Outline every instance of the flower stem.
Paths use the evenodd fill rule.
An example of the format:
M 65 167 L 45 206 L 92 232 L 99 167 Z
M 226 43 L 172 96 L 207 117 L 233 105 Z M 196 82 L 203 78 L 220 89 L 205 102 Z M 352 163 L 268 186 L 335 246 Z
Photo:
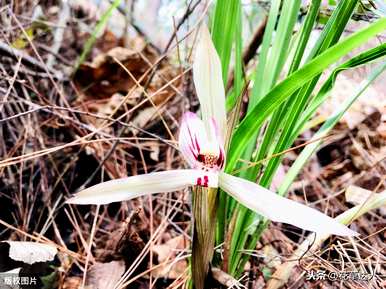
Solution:
M 208 287 L 205 285 L 207 278 L 214 251 L 214 243 L 216 219 L 216 213 L 218 200 L 217 193 L 217 188 L 194 187 L 193 190 L 193 230 L 192 255 L 191 270 L 192 273 L 193 289 L 203 289 Z

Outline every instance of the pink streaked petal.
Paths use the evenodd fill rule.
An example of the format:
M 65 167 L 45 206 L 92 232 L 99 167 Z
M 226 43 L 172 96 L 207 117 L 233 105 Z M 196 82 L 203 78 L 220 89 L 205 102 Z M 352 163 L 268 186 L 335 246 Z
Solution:
M 218 178 L 217 174 L 210 173 L 199 170 L 171 170 L 167 171 L 157 172 L 108 181 L 91 187 L 81 191 L 68 200 L 67 203 L 76 204 L 105 204 L 132 199 L 138 197 L 148 194 L 177 191 L 193 185 L 197 185 L 198 180 L 203 180 L 200 182 L 205 182 L 208 187 L 217 187 L 218 183 Z
M 217 161 L 217 165 L 220 170 L 224 169 L 225 163 L 225 152 L 223 148 L 221 147 L 220 146 L 220 151 L 219 156 Z
M 220 187 L 239 202 L 248 208 L 260 214 L 273 221 L 291 224 L 300 228 L 323 234 L 332 234 L 344 236 L 354 236 L 358 234 L 337 221 L 316 210 L 296 202 L 280 196 L 263 187 L 249 181 L 220 172 L 219 181 Z
M 208 142 L 206 138 L 206 131 L 203 123 L 201 119 L 194 113 L 190 112 L 186 112 L 183 117 L 181 123 L 179 137 L 179 147 L 182 154 L 185 159 L 192 168 L 197 168 L 201 166 L 198 160 L 198 155 L 200 154 L 203 145 Z
M 209 122 L 210 126 L 210 135 L 207 137 L 211 140 L 218 146 L 218 160 L 217 164 L 220 169 L 224 168 L 225 161 L 225 157 L 224 142 L 222 134 L 216 121 L 214 118 L 210 118 Z

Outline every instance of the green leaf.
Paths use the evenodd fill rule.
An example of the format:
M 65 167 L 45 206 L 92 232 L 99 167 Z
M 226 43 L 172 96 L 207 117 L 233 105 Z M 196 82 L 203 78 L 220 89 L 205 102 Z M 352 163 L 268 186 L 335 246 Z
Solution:
M 278 111 L 274 113 L 272 124 L 270 123 L 269 131 L 264 138 L 263 144 L 274 144 L 269 147 L 272 154 L 280 152 L 288 148 L 293 143 L 292 132 L 300 115 L 305 108 L 319 79 L 320 73 L 309 82 L 291 96 L 287 101 L 283 103 Z M 333 45 L 338 41 L 357 4 L 357 0 L 349 0 L 345 1 L 341 1 L 333 13 L 313 48 L 306 62 L 308 62 L 315 57 L 320 54 Z M 277 157 L 269 160 L 262 177 L 260 181 L 261 185 L 266 186 L 270 183 L 280 162 L 281 157 Z M 265 148 L 263 145 L 259 152 L 259 160 L 267 156 L 265 151 L 261 152 Z M 274 135 L 278 139 L 276 143 L 272 141 Z
M 372 37 L 386 29 L 386 19 L 381 19 L 376 22 L 361 30 L 355 33 L 328 49 L 308 63 L 302 68 L 298 70 L 272 89 L 254 108 L 243 120 L 235 132 L 232 139 L 231 145 L 232 149 L 228 159 L 227 169 L 233 168 L 246 145 L 265 119 L 284 101 L 294 92 L 308 82 L 315 76 L 319 74 L 326 68 L 338 60 L 352 50 L 365 42 Z
M 266 65 L 272 41 L 272 37 L 274 33 L 276 23 L 279 16 L 279 12 L 281 3 L 281 0 L 272 0 L 271 3 L 271 8 L 269 14 L 267 24 L 264 33 L 261 51 L 259 55 L 259 60 L 255 74 L 254 84 L 252 90 L 249 107 L 251 110 L 261 97 L 266 93 L 262 91 L 263 85 L 263 77 L 265 74 Z
M 222 66 L 224 84 L 225 86 L 228 76 L 228 72 L 232 48 L 233 47 L 234 37 L 235 33 L 234 33 L 236 25 L 235 26 L 234 20 L 237 19 L 238 8 L 240 4 L 240 0 L 218 0 L 216 4 L 214 15 L 212 30 L 212 35 L 213 41 L 220 58 Z

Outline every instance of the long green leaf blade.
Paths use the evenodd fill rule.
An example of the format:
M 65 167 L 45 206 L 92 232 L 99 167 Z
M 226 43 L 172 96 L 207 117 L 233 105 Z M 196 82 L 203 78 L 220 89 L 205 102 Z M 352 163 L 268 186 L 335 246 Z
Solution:
M 233 136 L 231 145 L 232 149 L 228 161 L 227 168 L 233 168 L 238 159 L 249 140 L 262 123 L 286 98 L 321 72 L 330 65 L 352 50 L 365 42 L 372 37 L 386 29 L 386 19 L 381 19 L 376 22 L 348 37 L 339 43 L 330 48 L 315 58 L 303 67 L 292 74 L 286 79 L 272 89 L 255 107 L 242 121 Z

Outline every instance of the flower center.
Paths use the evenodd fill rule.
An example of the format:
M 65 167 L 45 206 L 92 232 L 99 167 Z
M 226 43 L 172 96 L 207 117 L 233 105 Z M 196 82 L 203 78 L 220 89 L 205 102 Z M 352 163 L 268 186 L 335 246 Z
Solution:
M 222 167 L 223 157 L 222 159 L 221 153 L 219 157 L 218 155 L 208 153 L 206 154 L 199 154 L 198 157 L 198 161 L 202 163 L 205 169 L 212 169 L 216 167 Z
M 213 168 L 216 164 L 218 157 L 214 155 L 210 154 L 205 154 L 203 157 L 203 161 L 204 165 L 208 167 Z

